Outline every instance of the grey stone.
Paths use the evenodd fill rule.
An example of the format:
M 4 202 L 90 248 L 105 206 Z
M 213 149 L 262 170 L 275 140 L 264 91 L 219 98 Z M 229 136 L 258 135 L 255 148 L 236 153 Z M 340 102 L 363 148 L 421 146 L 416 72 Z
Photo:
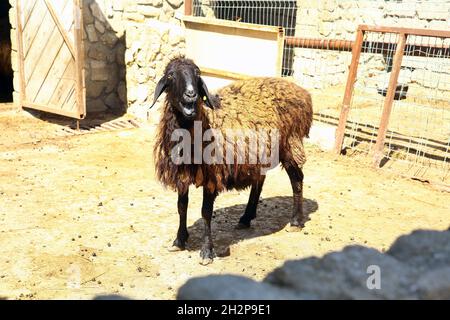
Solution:
M 100 60 L 104 61 L 107 60 L 108 53 L 106 48 L 105 48 L 101 45 L 97 46 L 91 46 L 88 51 L 88 57 L 96 60 Z
M 240 276 L 227 275 L 223 276 L 212 275 L 202 278 L 193 278 L 188 280 L 178 291 L 177 299 L 184 300 L 207 300 L 211 299 L 242 300 L 279 300 L 298 299 L 302 296 L 294 291 L 276 287 L 266 283 L 257 282 L 253 280 Z
M 111 109 L 116 110 L 120 109 L 122 103 L 121 102 L 116 93 L 110 93 L 105 100 L 105 104 Z
M 98 31 L 102 34 L 104 33 L 106 29 L 104 25 L 98 20 L 96 20 L 94 24 L 94 25 L 97 30 Z
M 126 103 L 127 101 L 127 92 L 126 83 L 123 81 L 121 81 L 118 86 L 117 91 L 119 98 L 123 103 Z
M 102 93 L 106 86 L 106 83 L 102 81 L 87 81 L 86 86 L 86 93 L 87 97 L 92 98 L 94 99 L 99 97 Z
M 407 264 L 416 268 L 421 272 L 427 271 L 433 269 L 450 266 L 450 231 L 439 232 L 423 230 L 417 230 L 409 235 L 400 237 L 398 238 L 386 253 Z
M 275 285 L 291 288 L 301 292 L 308 292 L 318 299 L 390 299 L 398 297 L 408 297 L 409 279 L 412 273 L 407 266 L 394 259 L 375 250 L 359 246 L 346 247 L 342 252 L 336 252 L 325 255 L 322 259 L 310 258 L 298 261 L 289 261 L 267 276 L 266 281 Z M 382 271 L 380 289 L 369 289 L 366 282 L 371 274 L 367 272 L 372 265 L 377 267 Z
M 104 102 L 100 99 L 90 100 L 89 98 L 87 101 L 87 111 L 90 113 L 99 113 L 108 110 L 108 108 Z
M 421 299 L 450 299 L 450 266 L 447 267 L 434 270 L 426 273 L 418 279 L 417 284 L 417 290 Z
M 178 299 L 326 299 L 450 299 L 450 231 L 425 231 L 421 230 L 399 238 L 385 254 L 381 253 L 376 250 L 360 246 L 350 246 L 339 252 L 334 252 L 326 255 L 322 258 L 313 257 L 295 261 L 289 261 L 269 274 L 262 282 L 256 282 L 250 279 L 228 275 L 197 278 L 189 280 L 180 290 L 178 294 Z
M 116 44 L 118 41 L 118 39 L 116 35 L 112 32 L 107 32 L 100 37 L 100 38 L 102 42 L 103 43 L 111 48 L 113 48 Z
M 97 3 L 95 2 L 89 5 L 90 8 L 93 16 L 97 19 L 104 23 L 106 22 L 106 20 L 101 9 Z
M 86 25 L 86 28 L 85 28 L 88 38 L 89 41 L 92 42 L 97 42 L 99 40 L 97 34 L 97 32 L 93 24 L 89 24 L 91 25 Z

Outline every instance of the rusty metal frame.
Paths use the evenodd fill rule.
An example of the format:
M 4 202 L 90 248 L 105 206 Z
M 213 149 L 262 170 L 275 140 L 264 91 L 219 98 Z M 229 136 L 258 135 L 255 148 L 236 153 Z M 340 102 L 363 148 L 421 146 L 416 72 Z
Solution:
M 406 45 L 407 37 L 410 35 L 432 37 L 450 38 L 450 31 L 440 30 L 419 29 L 376 26 L 360 25 L 357 30 L 357 36 L 352 48 L 352 59 L 347 80 L 338 127 L 336 131 L 335 152 L 339 154 L 341 153 L 345 133 L 345 129 L 355 82 L 359 62 L 359 58 L 362 51 L 363 37 L 365 32 L 397 33 L 398 37 L 393 62 L 392 70 L 386 95 L 383 106 L 383 109 L 375 145 L 372 151 L 373 163 L 375 167 L 379 167 L 383 157 L 383 150 L 391 112 L 403 57 L 405 54 L 405 49 L 409 49 L 411 45 Z M 448 51 L 450 48 L 439 48 Z

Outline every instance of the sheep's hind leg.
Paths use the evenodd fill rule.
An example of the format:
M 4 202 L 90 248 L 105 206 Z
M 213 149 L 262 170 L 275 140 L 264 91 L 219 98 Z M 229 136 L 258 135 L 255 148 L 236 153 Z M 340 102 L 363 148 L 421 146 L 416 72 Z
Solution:
M 264 182 L 265 176 L 259 181 L 252 185 L 248 203 L 246 207 L 245 212 L 241 217 L 237 226 L 236 225 L 236 229 L 245 229 L 249 228 L 253 219 L 256 218 L 256 213 L 259 200 L 262 189 Z
M 201 259 L 200 264 L 205 265 L 212 263 L 215 256 L 212 239 L 211 230 L 211 222 L 213 211 L 214 202 L 217 195 L 216 193 L 212 193 L 205 188 L 204 187 L 203 192 L 202 216 L 204 224 L 203 238 L 203 242 L 200 254 Z
M 184 250 L 187 240 L 189 236 L 186 223 L 187 217 L 187 211 L 189 199 L 188 196 L 188 190 L 185 192 L 178 192 L 178 202 L 177 202 L 179 217 L 179 226 L 176 239 L 174 240 L 173 245 L 170 251 L 179 251 Z
M 303 180 L 304 176 L 301 168 L 295 163 L 290 163 L 285 166 L 287 172 L 290 179 L 293 192 L 293 212 L 290 223 L 291 229 L 292 230 L 298 229 L 304 226 L 305 219 L 302 208 L 303 204 Z

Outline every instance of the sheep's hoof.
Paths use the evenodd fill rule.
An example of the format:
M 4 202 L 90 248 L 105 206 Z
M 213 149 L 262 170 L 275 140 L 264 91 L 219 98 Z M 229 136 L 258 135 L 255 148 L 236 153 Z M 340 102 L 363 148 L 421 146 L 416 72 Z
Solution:
M 200 264 L 205 266 L 206 265 L 213 263 L 213 261 L 216 256 L 216 255 L 213 249 L 202 249 L 200 252 Z
M 299 224 L 295 224 L 291 223 L 290 225 L 286 227 L 286 231 L 289 232 L 298 232 L 302 231 L 302 230 L 304 226 Z
M 169 247 L 168 250 L 170 252 L 177 252 L 185 250 L 184 246 L 183 248 L 173 245 L 174 246 Z
M 185 250 L 185 243 L 181 242 L 180 240 L 176 239 L 173 243 L 171 247 L 169 248 L 169 252 L 176 252 Z
M 249 229 L 250 228 L 250 224 L 247 224 L 240 222 L 235 226 L 236 231 L 237 230 Z

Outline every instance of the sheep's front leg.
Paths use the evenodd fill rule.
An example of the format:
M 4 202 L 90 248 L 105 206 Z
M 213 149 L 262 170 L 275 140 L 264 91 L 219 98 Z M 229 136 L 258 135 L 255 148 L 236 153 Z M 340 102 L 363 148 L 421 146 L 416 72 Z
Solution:
M 201 252 L 200 251 L 201 263 L 202 265 L 206 265 L 212 263 L 215 256 L 212 239 L 211 230 L 211 222 L 213 211 L 214 202 L 217 195 L 218 194 L 209 192 L 205 187 L 203 193 L 202 216 L 204 225 L 203 242 Z
M 172 246 L 171 251 L 179 251 L 185 249 L 186 242 L 189 236 L 186 223 L 187 217 L 187 211 L 189 199 L 188 194 L 188 190 L 184 192 L 178 191 L 178 202 L 177 202 L 179 217 L 179 226 L 176 239 L 174 241 Z

